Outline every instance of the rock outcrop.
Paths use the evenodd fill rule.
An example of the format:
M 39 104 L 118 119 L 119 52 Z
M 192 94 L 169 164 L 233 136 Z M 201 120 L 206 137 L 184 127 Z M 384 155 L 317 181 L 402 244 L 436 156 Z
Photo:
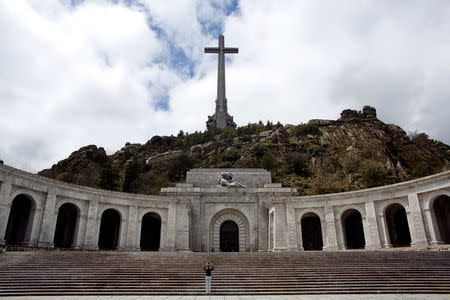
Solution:
M 272 178 L 286 186 L 296 187 L 301 194 L 315 194 L 346 191 L 394 183 L 437 173 L 450 168 L 450 147 L 438 141 L 432 140 L 424 133 L 407 135 L 399 126 L 384 123 L 378 119 L 375 108 L 366 105 L 361 111 L 344 110 L 338 120 L 312 120 L 305 124 L 295 125 L 286 125 L 267 123 L 250 124 L 242 127 L 186 134 L 182 132 L 177 136 L 155 136 L 143 145 L 127 143 L 123 148 L 108 157 L 103 148 L 92 145 L 82 148 L 49 169 L 41 171 L 40 175 L 78 184 L 122 190 L 139 193 L 158 193 L 161 187 L 171 186 L 176 182 L 183 181 L 186 171 L 194 167 L 243 168 L 261 167 L 272 171 Z

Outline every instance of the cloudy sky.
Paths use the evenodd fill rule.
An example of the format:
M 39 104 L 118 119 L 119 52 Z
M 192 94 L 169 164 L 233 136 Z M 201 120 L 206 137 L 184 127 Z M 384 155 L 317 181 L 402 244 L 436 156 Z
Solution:
M 190 132 L 204 130 L 207 116 L 213 114 L 216 92 L 217 56 L 203 53 L 203 47 L 217 45 L 217 36 L 224 33 L 226 46 L 239 47 L 239 55 L 229 55 L 226 66 L 228 109 L 238 126 L 260 120 L 296 124 L 317 118 L 336 120 L 343 109 L 350 108 L 360 110 L 364 104 L 376 107 L 379 119 L 387 123 L 398 124 L 407 131 L 423 132 L 450 145 L 450 1 L 446 0 L 353 0 L 338 1 L 332 0 L 144 0 L 140 1 L 74 0 L 6 0 L 0 3 L 0 157 L 7 165 L 33 172 L 49 167 L 84 145 L 93 144 L 104 147 L 109 154 L 117 151 L 127 142 L 144 143 L 154 135 L 176 135 L 180 129 Z

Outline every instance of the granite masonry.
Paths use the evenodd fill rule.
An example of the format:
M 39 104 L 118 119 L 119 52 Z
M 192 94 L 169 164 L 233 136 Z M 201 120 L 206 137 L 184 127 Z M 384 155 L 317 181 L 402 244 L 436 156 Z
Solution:
M 205 53 L 209 53 L 218 54 L 218 69 L 217 92 L 216 105 L 215 112 L 212 116 L 208 116 L 208 119 L 206 123 L 207 128 L 217 128 L 236 127 L 236 123 L 233 121 L 233 117 L 228 114 L 228 110 L 226 94 L 225 75 L 225 54 L 234 54 L 238 53 L 238 48 L 229 48 L 224 46 L 224 36 L 220 34 L 218 43 L 218 47 L 208 47 L 204 49 Z
M 161 196 L 139 195 L 114 192 L 59 182 L 0 164 L 0 244 L 50 248 L 54 247 L 92 250 L 105 249 L 128 251 L 238 251 L 242 252 L 259 251 L 284 251 L 370 249 L 397 247 L 423 247 L 450 243 L 450 171 L 398 184 L 351 192 L 311 196 L 296 196 L 296 190 L 272 183 L 270 173 L 262 169 L 193 169 L 187 173 L 186 182 L 161 190 Z M 223 173 L 232 173 L 232 179 L 244 187 L 219 185 Z

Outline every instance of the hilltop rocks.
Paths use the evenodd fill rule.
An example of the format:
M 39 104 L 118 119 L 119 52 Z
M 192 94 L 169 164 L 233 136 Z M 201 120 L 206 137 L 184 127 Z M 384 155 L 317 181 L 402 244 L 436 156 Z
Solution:
M 110 171 L 114 178 L 119 190 L 124 190 L 125 181 L 128 192 L 157 194 L 161 187 L 167 187 L 183 180 L 187 170 L 194 167 L 233 168 L 265 168 L 271 171 L 274 182 L 281 182 L 284 186 L 296 187 L 301 194 L 315 194 L 345 191 L 393 183 L 437 173 L 450 166 L 450 147 L 437 141 L 431 140 L 423 133 L 410 138 L 399 126 L 384 123 L 377 119 L 375 107 L 365 106 L 362 111 L 344 110 L 338 120 L 312 120 L 305 124 L 287 125 L 260 122 L 237 128 L 230 128 L 220 131 L 209 131 L 186 134 L 182 131 L 176 136 L 153 136 L 145 145 L 128 143 L 113 155 L 107 156 L 103 148 L 98 148 L 94 145 L 83 147 L 49 169 L 41 171 L 41 175 L 69 182 L 98 187 L 100 174 Z
M 146 160 L 146 164 L 149 165 L 156 162 L 160 162 L 161 160 L 165 160 L 167 161 L 175 159 L 180 157 L 184 155 L 184 151 L 180 150 L 175 150 L 177 151 L 170 151 L 159 154 L 152 156 L 148 157 Z
M 363 112 L 349 109 L 342 111 L 339 121 L 346 121 L 365 120 L 377 120 L 377 118 L 376 109 L 372 107 L 368 106 L 364 106 L 362 111 Z
M 216 146 L 216 142 L 212 141 L 206 143 L 192 146 L 190 150 L 190 155 L 192 159 L 199 160 L 205 159 L 211 156 L 215 153 Z
M 93 145 L 89 145 L 79 149 L 78 151 L 74 151 L 68 158 L 63 160 L 52 166 L 52 168 L 43 170 L 37 174 L 40 175 L 72 183 L 89 186 L 96 186 L 99 180 L 99 176 L 101 167 L 108 159 L 104 148 Z

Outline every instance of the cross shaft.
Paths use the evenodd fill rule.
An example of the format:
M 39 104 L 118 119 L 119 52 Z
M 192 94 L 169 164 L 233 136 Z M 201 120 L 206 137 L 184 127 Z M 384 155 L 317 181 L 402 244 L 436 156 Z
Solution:
M 208 47 L 204 48 L 204 53 L 211 53 L 218 54 L 218 80 L 217 89 L 216 110 L 216 114 L 223 112 L 227 113 L 227 104 L 225 86 L 225 54 L 233 54 L 238 53 L 238 48 L 228 48 L 224 47 L 224 36 L 220 34 L 219 39 L 218 47 Z

